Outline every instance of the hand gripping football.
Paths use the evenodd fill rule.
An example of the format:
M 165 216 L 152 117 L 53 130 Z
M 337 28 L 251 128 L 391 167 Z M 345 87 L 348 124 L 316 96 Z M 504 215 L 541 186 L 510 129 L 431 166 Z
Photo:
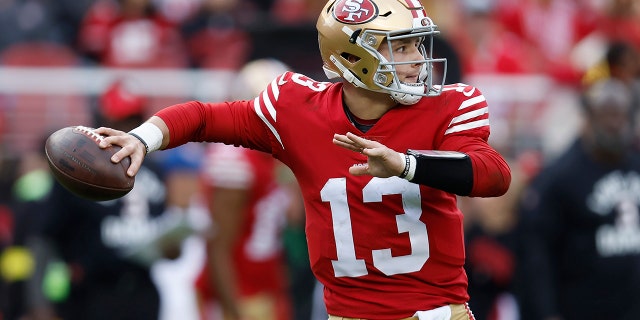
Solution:
M 100 148 L 98 144 L 104 137 L 94 132 L 92 128 L 81 126 L 64 127 L 50 135 L 45 144 L 45 153 L 54 177 L 66 188 L 80 197 L 96 201 L 112 200 L 123 196 L 133 189 L 135 178 L 127 176 L 126 171 L 130 164 L 130 158 L 126 158 L 118 163 L 111 162 L 110 157 L 121 148 L 117 146 L 110 146 L 104 149 Z

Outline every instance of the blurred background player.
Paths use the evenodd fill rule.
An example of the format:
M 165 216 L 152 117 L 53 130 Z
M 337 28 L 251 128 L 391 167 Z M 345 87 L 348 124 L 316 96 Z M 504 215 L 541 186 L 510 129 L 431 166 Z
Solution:
M 290 213 L 296 213 L 298 219 L 303 214 L 298 196 L 293 179 L 283 166 L 269 154 L 243 148 L 218 143 L 208 145 L 202 169 L 203 196 L 212 218 L 211 236 L 207 239 L 208 255 L 205 267 L 198 281 L 203 320 L 235 320 L 239 319 L 262 320 L 291 320 L 293 308 L 288 292 L 289 286 L 282 235 Z M 252 100 L 273 78 L 287 71 L 287 66 L 278 61 L 270 59 L 254 60 L 244 66 L 239 74 L 236 92 L 232 93 L 233 99 Z
M 581 133 L 562 155 L 543 169 L 534 179 L 521 200 L 520 224 L 517 234 L 521 241 L 519 255 L 519 301 L 522 307 L 522 319 L 640 319 L 640 307 L 637 302 L 640 295 L 640 185 L 640 156 L 633 146 L 634 138 L 631 119 L 632 97 L 629 87 L 619 80 L 610 78 L 596 82 L 588 87 L 584 95 L 584 123 Z
M 145 67 L 166 68 L 172 68 L 187 67 L 188 59 L 181 36 L 173 23 L 160 14 L 152 0 L 96 0 L 86 12 L 79 27 L 78 44 L 76 49 L 90 59 L 101 66 L 139 68 Z
M 243 7 L 240 0 L 204 0 L 196 14 L 181 26 L 181 34 L 184 39 L 190 62 L 193 67 L 199 68 L 237 71 L 247 62 L 252 51 L 250 36 L 242 23 L 243 15 L 247 15 L 250 11 Z M 224 46 L 212 46 L 211 43 L 224 43 Z
M 637 139 L 640 139 L 640 130 L 638 127 L 640 103 L 640 51 L 631 43 L 623 41 L 613 41 L 607 44 L 605 53 L 600 62 L 596 64 L 586 72 L 583 78 L 583 85 L 588 86 L 596 82 L 609 78 L 616 79 L 622 82 L 631 90 L 632 96 L 632 108 L 631 113 L 633 129 Z
M 48 254 L 42 254 L 37 258 L 39 266 L 48 264 L 41 259 L 54 255 L 63 262 L 62 269 L 56 273 L 68 278 L 68 290 L 56 298 L 53 313 L 64 319 L 158 319 L 160 307 L 160 296 L 150 274 L 150 267 L 161 257 L 178 257 L 181 239 L 188 233 L 188 228 L 180 228 L 181 217 L 166 211 L 165 207 L 166 191 L 162 174 L 154 166 L 154 162 L 151 158 L 136 179 L 134 189 L 124 197 L 113 201 L 96 202 L 76 197 L 56 182 L 41 208 L 43 219 L 40 236 L 43 243 L 48 244 Z M 144 116 L 145 99 L 132 91 L 132 84 L 125 80 L 118 80 L 101 96 L 96 116 L 96 124 L 114 126 L 126 130 L 137 123 Z M 46 269 L 41 281 L 46 284 L 50 276 Z

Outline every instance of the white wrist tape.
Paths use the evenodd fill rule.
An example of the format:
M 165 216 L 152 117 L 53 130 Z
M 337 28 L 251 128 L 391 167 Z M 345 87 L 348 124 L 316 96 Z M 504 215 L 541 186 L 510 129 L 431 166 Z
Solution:
M 146 122 L 138 127 L 130 131 L 129 133 L 140 140 L 145 146 L 147 154 L 157 150 L 161 147 L 163 139 L 163 135 L 161 130 L 156 125 Z
M 414 178 L 416 170 L 417 163 L 417 159 L 412 155 L 408 155 L 409 159 L 409 169 L 407 175 L 403 178 L 405 179 L 409 181 L 410 181 Z
M 409 181 L 413 180 L 415 173 L 417 162 L 416 158 L 412 155 L 407 155 L 403 153 L 399 153 L 400 156 L 402 160 L 405 164 L 403 172 L 398 176 Z

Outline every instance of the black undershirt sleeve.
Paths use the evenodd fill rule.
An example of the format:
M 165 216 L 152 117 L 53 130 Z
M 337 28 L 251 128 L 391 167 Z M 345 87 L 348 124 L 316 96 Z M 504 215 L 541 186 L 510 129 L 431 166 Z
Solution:
M 406 154 L 416 157 L 416 168 L 414 176 L 411 182 L 442 190 L 451 193 L 462 196 L 466 196 L 471 193 L 473 185 L 473 171 L 471 159 L 468 155 L 463 154 L 459 154 L 460 156 L 451 157 L 443 156 L 433 156 L 414 150 L 409 149 Z

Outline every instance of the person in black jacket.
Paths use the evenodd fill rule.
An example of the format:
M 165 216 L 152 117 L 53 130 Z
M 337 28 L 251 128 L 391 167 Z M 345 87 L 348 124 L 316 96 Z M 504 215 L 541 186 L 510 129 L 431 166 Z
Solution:
M 179 244 L 163 246 L 163 237 L 180 219 L 172 215 L 166 207 L 166 190 L 163 173 L 154 161 L 148 161 L 136 179 L 134 189 L 121 199 L 97 202 L 78 197 L 56 183 L 40 208 L 43 222 L 38 235 L 47 246 L 46 250 L 66 267 L 69 282 L 68 291 L 56 298 L 52 305 L 53 313 L 63 319 L 106 319 L 157 320 L 160 315 L 160 297 L 158 289 L 151 276 L 151 267 L 158 259 L 171 256 L 176 257 L 179 252 Z M 99 108 L 96 116 L 97 124 L 113 125 L 126 130 L 144 116 L 145 99 L 133 91 L 129 81 L 117 81 L 100 97 Z M 50 264 L 50 261 L 44 261 L 38 258 L 38 263 Z M 45 273 L 43 283 L 47 283 L 49 275 Z
M 583 95 L 584 125 L 580 134 L 575 141 L 564 153 L 547 165 L 533 181 L 522 197 L 518 235 L 521 241 L 518 263 L 520 277 L 518 295 L 522 311 L 522 319 L 583 319 L 640 319 L 640 155 L 633 146 L 632 117 L 632 96 L 627 86 L 615 79 L 606 79 L 589 86 Z

